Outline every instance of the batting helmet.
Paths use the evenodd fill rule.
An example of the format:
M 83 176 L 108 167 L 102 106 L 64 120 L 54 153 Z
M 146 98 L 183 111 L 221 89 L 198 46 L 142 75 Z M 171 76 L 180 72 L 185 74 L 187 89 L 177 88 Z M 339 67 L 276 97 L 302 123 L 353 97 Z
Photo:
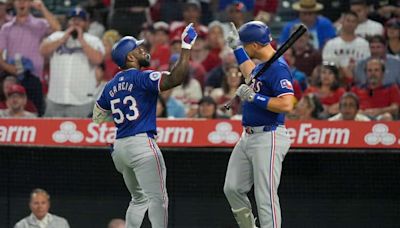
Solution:
M 255 42 L 261 44 L 261 45 L 265 45 L 269 44 L 272 40 L 271 34 L 268 26 L 262 22 L 260 21 L 252 21 L 247 23 L 246 23 L 240 27 L 238 31 L 240 39 L 243 45 L 244 44 Z
M 125 36 L 120 40 L 113 46 L 111 56 L 112 54 L 112 59 L 118 66 L 122 68 L 125 67 L 126 63 L 126 58 L 129 52 L 130 52 L 135 49 L 145 41 L 143 40 L 138 40 L 135 38 L 131 36 Z

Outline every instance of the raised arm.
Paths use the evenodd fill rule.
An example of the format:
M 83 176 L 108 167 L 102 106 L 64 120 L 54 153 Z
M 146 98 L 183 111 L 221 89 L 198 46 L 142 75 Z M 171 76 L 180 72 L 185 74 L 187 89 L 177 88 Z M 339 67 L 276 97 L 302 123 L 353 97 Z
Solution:
M 43 0 L 34 0 L 32 4 L 33 8 L 34 8 L 41 12 L 44 18 L 46 19 L 50 26 L 52 32 L 59 31 L 61 30 L 61 25 L 55 16 L 50 12 L 42 1 Z
M 197 37 L 197 33 L 193 27 L 193 22 L 186 27 L 181 36 L 182 44 L 181 54 L 177 62 L 169 74 L 163 74 L 160 84 L 160 90 L 163 91 L 168 90 L 181 84 L 189 72 L 190 50 L 195 41 Z
M 228 46 L 233 49 L 237 62 L 238 60 L 239 67 L 245 79 L 246 83 L 248 83 L 251 79 L 251 73 L 255 67 L 254 63 L 248 56 L 240 42 L 240 40 L 238 32 L 234 24 L 231 21 L 230 26 L 230 30 L 227 39 Z

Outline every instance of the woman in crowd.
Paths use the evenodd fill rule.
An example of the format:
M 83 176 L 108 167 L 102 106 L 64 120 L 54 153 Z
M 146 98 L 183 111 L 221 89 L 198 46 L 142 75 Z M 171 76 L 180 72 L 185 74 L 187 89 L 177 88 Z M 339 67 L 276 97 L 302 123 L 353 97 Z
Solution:
M 323 107 L 319 100 L 313 93 L 303 96 L 297 104 L 295 108 L 292 112 L 287 115 L 287 118 L 293 120 L 316 120 L 321 119 L 321 114 L 323 111 Z
M 387 22 L 385 27 L 386 29 L 386 33 L 387 45 L 388 53 L 396 56 L 400 57 L 400 19 L 396 18 L 392 18 L 394 19 L 391 19 Z
M 236 63 L 232 65 L 228 65 L 224 70 L 225 76 L 223 77 L 222 88 L 216 88 L 211 91 L 210 96 L 217 102 L 218 108 L 218 112 L 222 115 L 227 117 L 231 117 L 237 114 L 239 114 L 240 110 L 240 100 L 236 98 L 229 111 L 224 108 L 224 104 L 233 98 L 238 87 L 244 82 L 242 75 Z
M 341 96 L 345 93 L 345 89 L 340 87 L 339 79 L 340 77 L 338 68 L 334 64 L 330 63 L 324 62 L 321 67 L 319 76 L 317 79 L 316 86 L 310 86 L 305 92 L 305 94 L 310 94 L 310 93 L 314 94 L 320 101 L 323 105 L 324 109 L 324 114 L 328 117 L 337 114 L 339 111 L 339 101 Z
M 197 117 L 199 118 L 214 119 L 218 118 L 217 111 L 217 105 L 215 101 L 212 97 L 206 96 L 199 101 L 199 108 Z

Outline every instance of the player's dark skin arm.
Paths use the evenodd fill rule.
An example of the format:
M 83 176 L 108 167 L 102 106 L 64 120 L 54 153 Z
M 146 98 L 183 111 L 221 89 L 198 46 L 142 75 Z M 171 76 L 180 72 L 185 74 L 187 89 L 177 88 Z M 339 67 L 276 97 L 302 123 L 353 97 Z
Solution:
M 160 89 L 161 91 L 165 91 L 177 86 L 181 84 L 182 83 L 189 72 L 189 68 L 190 50 L 188 49 L 183 49 L 182 48 L 180 57 L 176 64 L 172 69 L 169 75 L 165 74 L 163 76 L 161 79 L 160 85 Z

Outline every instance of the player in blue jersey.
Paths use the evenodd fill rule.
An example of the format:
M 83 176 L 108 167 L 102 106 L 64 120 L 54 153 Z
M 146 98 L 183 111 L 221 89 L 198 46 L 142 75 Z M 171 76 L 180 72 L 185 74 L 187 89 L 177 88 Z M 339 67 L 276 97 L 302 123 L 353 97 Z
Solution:
M 182 48 L 180 58 L 170 72 L 146 71 L 140 71 L 141 67 L 149 66 L 150 56 L 142 45 L 145 40 L 137 40 L 133 37 L 129 36 L 124 37 L 113 46 L 112 53 L 112 60 L 123 70 L 114 76 L 112 80 L 108 82 L 94 107 L 92 120 L 96 123 L 103 123 L 111 114 L 117 130 L 112 158 L 116 168 L 122 175 L 126 185 L 132 197 L 126 213 L 126 220 L 127 228 L 140 228 L 145 213 L 148 209 L 148 216 L 153 228 L 167 228 L 168 222 L 168 199 L 166 187 L 166 169 L 163 157 L 154 138 L 156 131 L 156 114 L 157 98 L 160 91 L 168 90 L 182 83 L 189 70 L 190 50 L 198 35 L 190 23 L 182 33 Z
M 251 82 L 250 86 L 244 84 L 239 87 L 236 93 L 241 99 L 243 103 L 243 116 L 242 123 L 244 130 L 230 157 L 225 180 L 224 191 L 236 220 L 241 228 L 252 228 L 256 227 L 251 205 L 247 195 L 253 184 L 260 226 L 264 228 L 274 228 L 281 227 L 281 217 L 278 190 L 283 160 L 290 147 L 290 140 L 285 127 L 285 113 L 293 110 L 294 94 L 292 83 L 293 79 L 288 66 L 282 58 L 272 63 L 270 67 L 258 78 L 253 78 L 269 59 L 274 55 L 275 51 L 270 44 L 272 39 L 268 26 L 261 22 L 251 21 L 241 26 L 238 31 L 232 24 L 228 39 L 228 44 L 233 50 L 241 71 L 247 82 Z M 256 65 L 250 58 L 258 59 L 261 63 Z

